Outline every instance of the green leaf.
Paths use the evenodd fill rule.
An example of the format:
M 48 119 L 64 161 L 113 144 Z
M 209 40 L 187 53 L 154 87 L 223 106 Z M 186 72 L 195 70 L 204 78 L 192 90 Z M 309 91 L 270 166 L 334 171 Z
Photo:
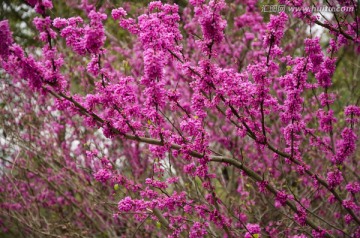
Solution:
M 160 229 L 162 225 L 161 224 L 160 222 L 156 222 L 156 227 Z
M 114 186 L 114 190 L 117 190 L 115 191 L 119 190 L 120 186 L 119 188 L 119 184 L 115 184 Z

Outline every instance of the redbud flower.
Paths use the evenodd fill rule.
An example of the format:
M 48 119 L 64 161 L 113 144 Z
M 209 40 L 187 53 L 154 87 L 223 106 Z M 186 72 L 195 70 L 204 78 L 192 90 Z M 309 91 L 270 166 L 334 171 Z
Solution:
M 206 227 L 207 229 L 208 224 L 206 224 L 198 222 L 194 222 L 193 226 L 190 228 L 189 237 L 192 238 L 204 237 L 207 233 Z
M 95 179 L 103 183 L 107 182 L 111 177 L 112 175 L 110 171 L 104 169 L 100 169 L 99 171 L 94 174 Z
M 123 17 L 127 15 L 127 12 L 121 7 L 117 9 L 113 9 L 111 13 L 114 20 L 118 20 Z
M 252 224 L 248 223 L 246 226 L 246 227 L 249 232 L 246 232 L 245 234 L 245 238 L 253 238 L 255 234 L 259 238 L 262 236 L 260 234 L 261 230 L 260 226 L 257 224 Z
M 9 49 L 13 41 L 12 37 L 12 33 L 10 31 L 9 25 L 7 20 L 2 20 L 4 21 L 0 21 L 0 57 L 6 59 L 9 55 Z
M 129 197 L 125 197 L 125 198 L 121 200 L 118 204 L 118 207 L 119 211 L 125 212 L 129 212 L 132 208 L 134 204 L 133 200 Z
M 360 190 L 360 183 L 358 182 L 353 182 L 355 183 L 350 183 L 346 185 L 346 188 L 349 192 L 354 193 L 354 194 L 359 192 Z
M 335 171 L 328 172 L 327 175 L 327 181 L 331 189 L 332 188 L 333 188 L 339 185 L 343 180 L 342 174 L 341 171 L 340 171 L 336 169 Z
M 276 194 L 275 203 L 275 207 L 280 207 L 285 205 L 287 200 L 290 199 L 288 200 L 293 200 L 293 195 L 289 195 L 284 191 L 280 191 Z

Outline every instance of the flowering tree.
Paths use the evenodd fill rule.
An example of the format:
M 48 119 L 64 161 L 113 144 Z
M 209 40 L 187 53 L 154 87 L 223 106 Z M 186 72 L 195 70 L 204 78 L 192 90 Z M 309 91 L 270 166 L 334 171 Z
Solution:
M 21 47 L 21 39 L 13 39 L 8 20 L 0 21 L 1 119 L 1 154 L 0 223 L 4 234 L 30 236 L 80 237 L 84 236 L 109 237 L 360 237 L 359 174 L 359 150 L 356 146 L 359 132 L 360 102 L 358 78 L 359 64 L 348 64 L 355 59 L 359 62 L 360 47 L 358 7 L 354 0 L 325 2 L 329 6 L 347 6 L 354 11 L 332 13 L 330 18 L 303 9 L 312 5 L 312 1 L 282 0 L 278 2 L 295 10 L 289 13 L 261 13 L 262 5 L 253 0 L 190 0 L 188 6 L 154 1 L 137 11 L 130 3 L 115 5 L 110 0 L 96 6 L 86 1 L 67 1 L 68 5 L 81 13 L 65 18 L 56 14 L 56 8 L 50 0 L 27 0 L 27 6 L 34 8 L 37 14 L 33 21 L 41 47 Z

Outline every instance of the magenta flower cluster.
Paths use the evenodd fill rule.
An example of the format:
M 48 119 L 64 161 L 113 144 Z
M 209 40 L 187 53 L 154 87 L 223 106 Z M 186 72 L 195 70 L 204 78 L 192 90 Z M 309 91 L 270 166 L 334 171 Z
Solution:
M 53 3 L 49 0 L 27 0 L 28 5 L 34 8 L 38 15 L 33 21 L 41 49 L 25 48 L 13 39 L 8 20 L 0 21 L 0 73 L 5 73 L 4 95 L 12 95 L 0 110 L 5 115 L 16 115 L 9 121 L 20 131 L 15 141 L 20 141 L 16 148 L 10 143 L 3 147 L 11 160 L 2 163 L 5 172 L 0 177 L 4 185 L 0 190 L 6 199 L 0 199 L 0 206 L 11 220 L 28 211 L 49 209 L 63 216 L 74 216 L 79 230 L 91 225 L 91 234 L 104 232 L 104 236 L 162 237 L 360 237 L 360 217 L 359 148 L 358 144 L 360 110 L 358 98 L 344 99 L 337 90 L 342 84 L 335 80 L 342 71 L 338 56 L 353 50 L 349 57 L 360 53 L 359 17 L 349 14 L 322 22 L 312 13 L 299 11 L 267 15 L 261 12 L 256 0 L 190 0 L 188 6 L 154 1 L 137 11 L 129 4 L 114 6 L 108 2 L 96 6 L 85 0 L 80 4 L 69 1 L 83 11 L 81 15 L 67 18 L 55 17 L 51 14 Z M 292 1 L 278 1 L 289 7 L 307 7 L 312 2 L 304 0 Z M 311 35 L 315 24 L 329 33 L 324 39 Z M 118 39 L 107 30 L 115 26 L 113 22 L 125 39 Z M 0 211 L 0 228 L 4 222 Z M 351 1 L 338 1 L 350 6 Z

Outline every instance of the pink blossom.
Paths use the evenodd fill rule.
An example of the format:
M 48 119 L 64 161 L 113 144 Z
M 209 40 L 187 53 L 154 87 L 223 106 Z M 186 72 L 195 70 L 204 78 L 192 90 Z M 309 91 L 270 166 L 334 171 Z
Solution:
M 248 232 L 245 233 L 245 238 L 252 238 L 254 234 L 255 235 L 257 234 L 259 238 L 261 237 L 261 233 L 260 235 L 261 230 L 260 226 L 257 224 L 252 224 L 248 223 L 247 225 L 246 223 L 246 227 L 248 231 Z
M 104 169 L 100 169 L 99 171 L 94 174 L 95 179 L 103 183 L 107 182 L 111 177 L 112 176 L 111 172 L 108 172 L 110 171 Z
M 342 174 L 341 171 L 340 171 L 336 169 L 336 170 L 328 172 L 327 175 L 327 182 L 328 182 L 330 187 L 333 188 L 339 185 L 343 180 Z
M 271 15 L 270 17 L 270 21 L 267 26 L 268 32 L 269 32 L 265 38 L 264 41 L 265 46 L 269 46 L 273 44 L 276 45 L 277 45 L 281 42 L 280 41 L 284 34 L 285 26 L 286 21 L 287 23 L 288 18 L 286 14 L 287 13 L 282 12 L 278 15 Z
M 332 162 L 336 163 L 337 164 L 342 164 L 346 159 L 348 157 L 354 152 L 356 148 L 356 144 L 355 143 L 357 139 L 357 137 L 353 130 L 349 128 L 345 128 L 342 132 L 341 134 L 342 136 L 342 140 L 338 142 L 336 155 L 332 158 Z
M 360 192 L 360 183 L 358 182 L 353 182 L 355 183 L 350 183 L 346 185 L 346 189 L 350 192 L 355 194 L 356 193 Z
M 124 212 L 128 212 L 132 209 L 134 204 L 133 200 L 129 197 L 125 197 L 125 198 L 121 200 L 118 204 L 118 207 L 119 211 Z
M 7 20 L 2 20 L 4 21 L 0 21 L 0 56 L 5 59 L 7 58 L 10 52 L 10 46 L 11 46 L 13 41 L 12 37 L 12 33 L 10 31 L 9 25 Z
M 337 121 L 332 110 L 326 111 L 319 109 L 318 113 L 318 117 L 320 122 L 320 129 L 325 132 L 329 132 L 333 129 L 332 125 Z
M 260 181 L 262 182 L 257 182 L 258 187 L 260 192 L 265 193 L 267 191 L 266 186 L 268 185 L 268 181 Z
M 346 119 L 347 123 L 355 125 L 355 124 L 359 122 L 360 114 L 360 107 L 351 105 L 352 106 L 347 106 L 345 109 L 345 115 L 347 116 Z
M 113 18 L 115 19 L 113 20 L 118 20 L 122 17 L 126 16 L 127 14 L 127 12 L 121 7 L 117 9 L 113 9 L 111 13 Z
M 289 200 L 294 200 L 293 195 L 289 195 L 284 191 L 279 191 L 276 195 L 275 203 L 275 207 L 280 207 L 285 205 L 288 199 Z
M 209 225 L 198 222 L 195 222 L 191 228 L 190 227 L 189 237 L 194 238 L 200 237 L 204 237 L 208 232 L 207 233 L 206 227 Z
M 46 9 L 52 9 L 53 7 L 52 1 L 50 0 L 26 0 L 29 4 L 30 6 L 34 7 L 36 12 L 40 14 L 44 14 Z

